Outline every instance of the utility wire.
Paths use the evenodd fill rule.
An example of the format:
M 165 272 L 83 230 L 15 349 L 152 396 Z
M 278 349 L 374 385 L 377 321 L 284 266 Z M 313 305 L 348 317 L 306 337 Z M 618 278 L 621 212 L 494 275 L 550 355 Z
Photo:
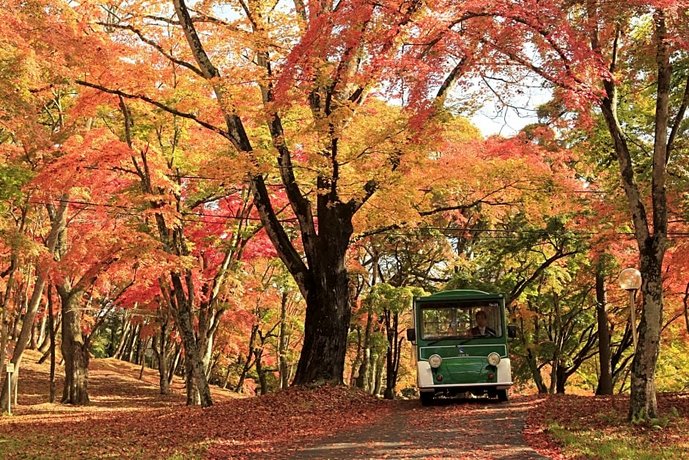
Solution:
M 542 229 L 525 229 L 519 230 L 488 228 L 472 228 L 468 227 L 454 228 L 431 226 L 414 229 L 394 229 L 383 231 L 378 234 L 397 236 L 413 236 L 434 231 L 442 233 L 450 233 L 457 237 L 463 233 L 482 234 L 482 238 L 499 239 L 514 239 L 524 235 L 534 234 L 549 235 L 549 231 Z M 217 220 L 192 219 L 180 218 L 184 222 L 215 224 L 221 223 L 227 220 L 237 220 L 260 221 L 260 218 L 252 217 L 239 217 L 228 214 L 215 214 L 200 212 L 190 212 L 181 214 L 185 216 L 195 216 Z M 113 208 L 124 211 L 122 214 L 133 216 L 140 216 L 143 211 L 128 206 L 105 203 L 98 203 L 80 200 L 72 200 L 56 199 L 52 202 L 64 202 L 77 205 Z M 581 238 L 591 237 L 599 235 L 618 235 L 633 238 L 635 232 L 627 231 L 604 232 L 600 231 L 576 231 L 566 231 L 566 235 Z M 679 239 L 689 238 L 689 232 L 677 231 L 668 231 L 667 236 Z M 51 204 L 53 203 L 33 200 L 29 203 L 43 205 Z M 297 218 L 279 220 L 286 223 L 296 222 Z M 85 212 L 90 209 L 80 209 Z

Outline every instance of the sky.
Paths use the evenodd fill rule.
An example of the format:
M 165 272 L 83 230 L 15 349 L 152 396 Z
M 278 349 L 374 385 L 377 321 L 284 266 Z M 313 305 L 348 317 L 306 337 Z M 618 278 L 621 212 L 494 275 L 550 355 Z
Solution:
M 484 137 L 495 135 L 500 135 L 504 137 L 512 137 L 527 125 L 537 122 L 536 109 L 541 105 L 549 101 L 553 93 L 537 82 L 532 81 L 528 83 L 510 88 L 517 91 L 506 91 L 500 95 L 501 99 L 494 96 L 485 98 L 470 119 L 475 126 L 480 130 Z

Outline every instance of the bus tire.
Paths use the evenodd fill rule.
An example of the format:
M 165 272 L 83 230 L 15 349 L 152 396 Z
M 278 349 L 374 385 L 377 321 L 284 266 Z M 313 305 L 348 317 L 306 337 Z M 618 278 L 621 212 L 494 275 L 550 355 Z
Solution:
M 497 390 L 498 401 L 505 402 L 509 400 L 508 391 L 507 389 Z
M 434 397 L 434 393 L 432 392 L 421 392 L 420 395 L 420 400 L 422 405 L 425 406 L 429 406 L 432 404 Z

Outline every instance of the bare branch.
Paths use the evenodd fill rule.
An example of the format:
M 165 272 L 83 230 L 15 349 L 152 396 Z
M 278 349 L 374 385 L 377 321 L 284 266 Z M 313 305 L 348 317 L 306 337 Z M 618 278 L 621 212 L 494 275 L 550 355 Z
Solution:
M 192 120 L 198 124 L 220 135 L 225 138 L 232 140 L 231 136 L 224 130 L 200 119 L 195 115 L 191 113 L 181 111 L 153 99 L 147 96 L 128 93 L 120 90 L 108 88 L 102 85 L 82 80 L 76 80 L 75 82 L 79 85 L 96 89 L 106 93 L 115 95 L 131 99 L 138 99 L 155 106 L 171 114 Z

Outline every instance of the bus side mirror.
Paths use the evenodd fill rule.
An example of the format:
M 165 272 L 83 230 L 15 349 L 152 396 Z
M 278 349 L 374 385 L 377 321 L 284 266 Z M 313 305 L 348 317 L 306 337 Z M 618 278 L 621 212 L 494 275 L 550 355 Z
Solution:
M 507 326 L 507 328 L 508 338 L 512 339 L 517 337 L 517 326 L 513 324 L 511 324 Z
M 416 340 L 416 336 L 415 329 L 411 328 L 406 330 L 406 336 L 408 341 L 411 342 L 415 342 Z

